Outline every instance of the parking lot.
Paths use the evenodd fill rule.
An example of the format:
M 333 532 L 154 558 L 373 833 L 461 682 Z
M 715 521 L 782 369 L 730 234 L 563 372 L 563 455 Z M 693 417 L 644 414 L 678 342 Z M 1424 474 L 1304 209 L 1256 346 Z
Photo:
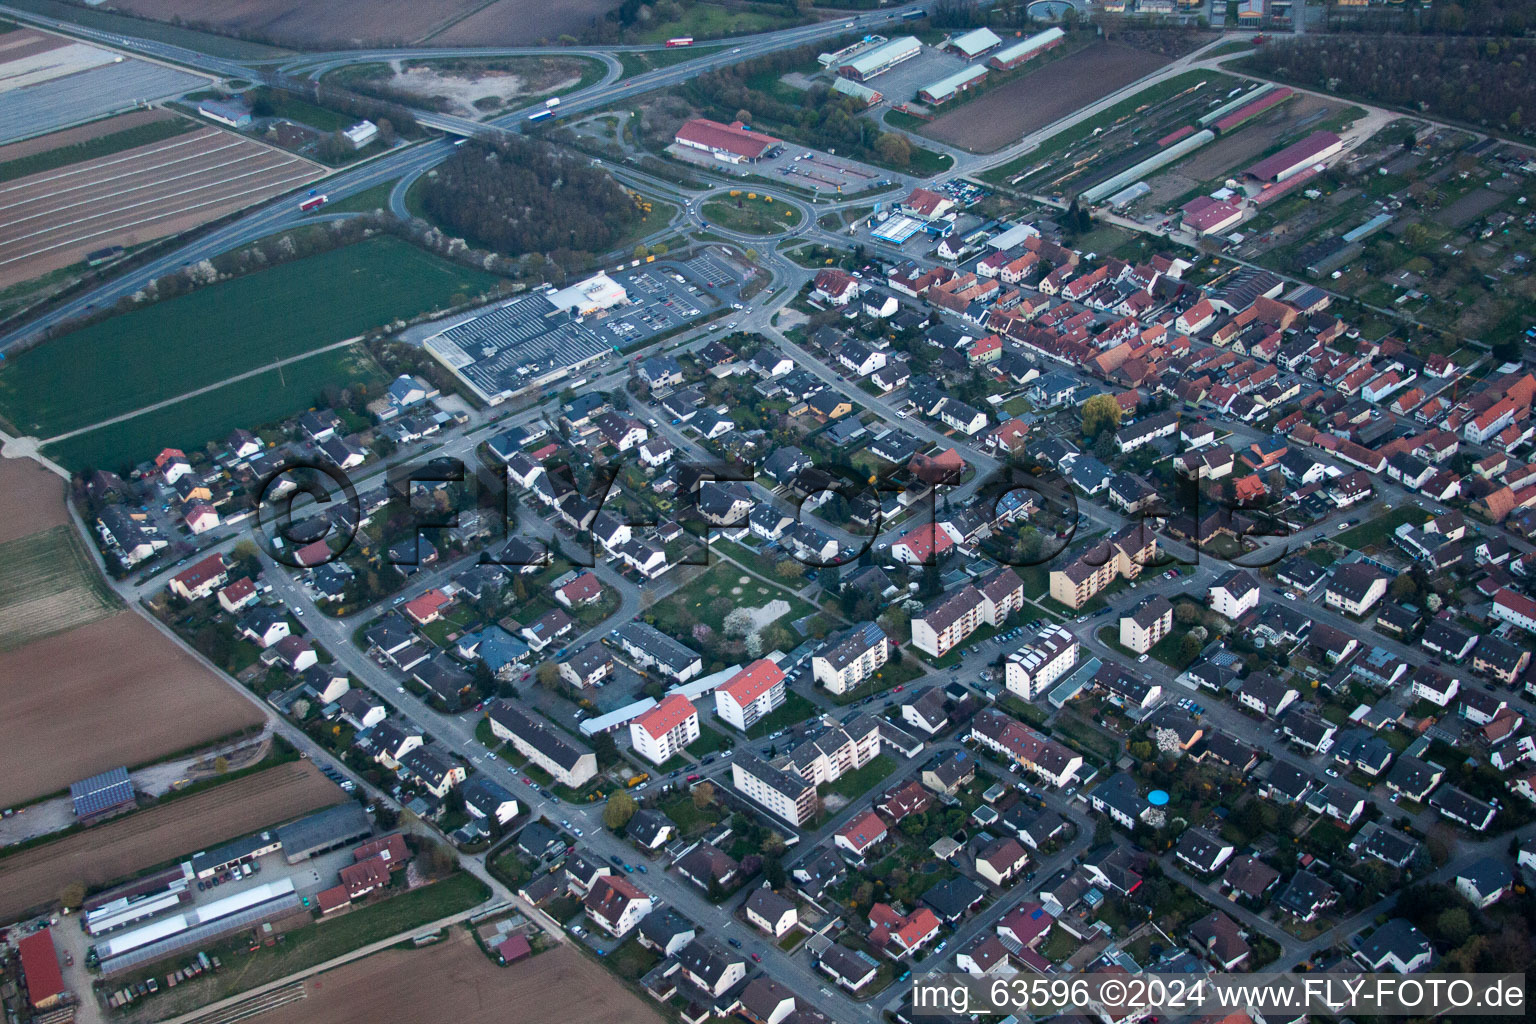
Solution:
M 668 147 L 668 153 L 678 159 L 705 167 L 717 173 L 742 177 L 755 176 L 770 179 L 784 178 L 789 184 L 823 193 L 859 193 L 870 189 L 896 184 L 887 171 L 862 163 L 808 149 L 786 141 L 777 155 L 751 163 L 733 165 L 724 163 L 696 150 L 676 145 Z

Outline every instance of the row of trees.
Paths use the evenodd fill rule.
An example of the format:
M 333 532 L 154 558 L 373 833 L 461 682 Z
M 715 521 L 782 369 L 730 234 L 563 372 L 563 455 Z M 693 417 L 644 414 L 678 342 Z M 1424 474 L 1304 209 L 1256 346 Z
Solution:
M 498 143 L 472 142 L 463 146 L 439 168 L 422 193 L 423 209 L 434 222 L 475 245 L 513 256 L 542 252 L 564 266 L 572 255 L 601 253 L 611 249 L 642 216 L 633 197 L 604 171 L 533 140 L 509 139 Z
M 263 84 L 248 93 L 254 116 L 280 116 L 284 97 L 292 97 L 313 105 L 336 111 L 359 120 L 388 121 L 393 131 L 406 138 L 418 138 L 426 134 L 409 107 L 393 101 L 364 96 L 352 91 L 317 81 L 269 74 L 263 78 Z
M 1536 124 L 1526 110 L 1536 111 L 1536 76 L 1532 70 L 1536 45 L 1526 40 L 1479 40 L 1467 38 L 1374 37 L 1362 36 L 1335 37 L 1309 36 L 1289 41 L 1271 43 L 1243 62 L 1248 69 L 1311 87 L 1474 124 L 1500 127 L 1529 136 Z

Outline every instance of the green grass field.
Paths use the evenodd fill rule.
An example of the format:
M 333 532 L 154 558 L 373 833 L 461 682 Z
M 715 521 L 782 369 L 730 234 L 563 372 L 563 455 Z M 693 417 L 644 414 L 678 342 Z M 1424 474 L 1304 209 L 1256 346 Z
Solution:
M 628 78 L 648 71 L 666 67 L 718 52 L 723 47 L 717 46 L 701 47 L 700 46 L 671 48 L 654 51 L 622 51 L 614 55 L 620 60 L 623 77 Z
M 284 366 L 281 370 L 271 369 L 198 396 L 107 427 L 97 428 L 45 447 L 48 455 L 72 470 L 97 467 L 126 471 L 168 445 L 194 451 L 209 442 L 224 438 L 237 427 L 254 428 L 287 418 L 315 406 L 325 386 L 364 382 L 374 394 L 388 384 L 384 373 L 359 345 L 319 354 Z
M 712 200 L 704 204 L 702 211 L 710 223 L 729 230 L 756 235 L 778 234 L 797 226 L 802 218 L 798 209 L 786 203 L 775 201 L 768 197 L 749 198 L 746 193 L 738 197 Z
M 459 267 L 394 238 L 377 238 L 216 285 L 79 329 L 8 360 L 0 371 L 0 413 L 23 434 L 50 438 L 223 380 L 281 358 L 299 355 L 388 323 L 449 306 L 488 289 L 498 280 L 493 275 Z
M 163 120 L 147 123 L 74 144 L 44 151 L 0 164 L 0 182 L 9 181 L 78 163 L 92 160 L 164 140 L 193 130 L 199 126 L 195 122 L 181 117 L 174 117 Z
M 685 9 L 680 20 L 658 22 L 630 30 L 623 41 L 630 43 L 660 43 L 670 38 L 688 36 L 700 39 L 711 39 L 787 28 L 811 20 L 787 15 L 792 10 L 781 5 L 758 4 L 731 9 L 716 4 L 699 3 Z

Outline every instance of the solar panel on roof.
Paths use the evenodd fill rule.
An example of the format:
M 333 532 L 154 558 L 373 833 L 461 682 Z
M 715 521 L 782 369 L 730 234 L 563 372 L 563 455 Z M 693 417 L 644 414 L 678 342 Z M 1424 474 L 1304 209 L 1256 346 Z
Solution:
M 135 794 L 126 767 L 120 767 L 72 784 L 70 790 L 75 816 L 82 817 L 101 812 L 132 800 Z

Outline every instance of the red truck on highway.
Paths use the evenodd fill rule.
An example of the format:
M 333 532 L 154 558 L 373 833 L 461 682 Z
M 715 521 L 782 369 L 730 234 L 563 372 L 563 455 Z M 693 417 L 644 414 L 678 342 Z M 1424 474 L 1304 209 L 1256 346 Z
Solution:
M 298 205 L 301 212 L 309 212 L 319 208 L 328 202 L 328 196 L 323 194 L 313 195 L 305 199 Z

